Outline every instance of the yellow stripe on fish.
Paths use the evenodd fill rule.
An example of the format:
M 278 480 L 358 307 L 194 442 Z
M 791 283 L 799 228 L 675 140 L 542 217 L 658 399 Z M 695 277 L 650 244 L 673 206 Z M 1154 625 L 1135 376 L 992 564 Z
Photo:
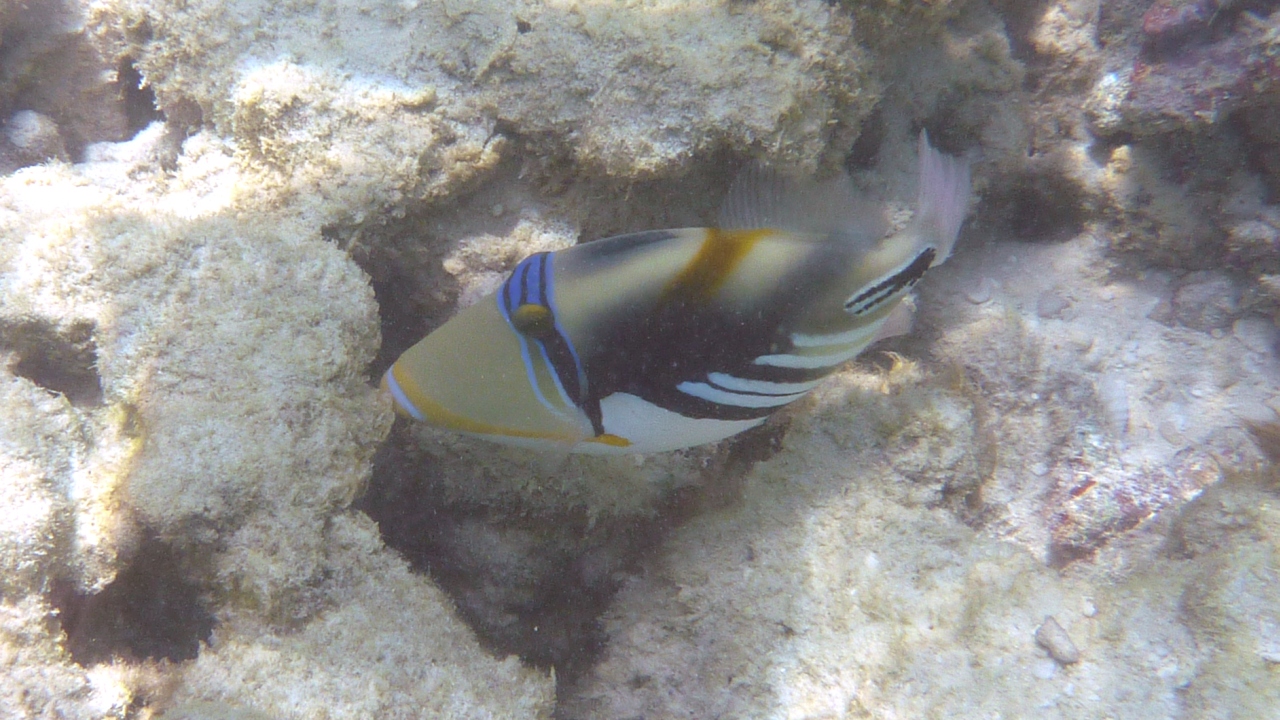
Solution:
M 733 186 L 722 210 L 720 227 L 639 232 L 605 239 L 523 259 L 496 294 L 466 309 L 404 353 L 382 380 L 401 414 L 454 430 L 509 444 L 593 453 L 659 452 L 717 441 L 759 424 L 773 412 L 810 392 L 823 378 L 871 344 L 923 274 L 948 256 L 967 210 L 970 183 L 967 165 L 935 151 L 921 134 L 919 203 L 916 218 L 904 232 L 884 238 L 843 177 L 825 184 L 795 182 L 761 169 L 748 170 Z
M 682 269 L 665 290 L 667 296 L 684 296 L 705 299 L 715 294 L 761 239 L 770 233 L 768 229 L 740 230 L 725 230 L 709 227 L 705 232 L 705 237 L 692 261 Z

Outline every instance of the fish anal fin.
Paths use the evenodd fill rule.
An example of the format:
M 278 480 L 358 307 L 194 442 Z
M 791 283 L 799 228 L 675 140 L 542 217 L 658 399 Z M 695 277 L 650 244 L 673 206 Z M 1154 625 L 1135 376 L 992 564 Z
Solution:
M 913 328 L 916 309 L 916 305 L 914 301 L 915 295 L 908 294 L 904 297 L 882 322 L 869 345 L 891 337 L 906 335 L 910 333 Z

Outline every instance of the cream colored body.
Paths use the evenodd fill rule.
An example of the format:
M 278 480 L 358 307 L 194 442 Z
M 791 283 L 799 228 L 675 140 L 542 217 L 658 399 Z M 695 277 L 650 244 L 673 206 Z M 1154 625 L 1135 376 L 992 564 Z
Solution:
M 778 205 L 753 213 L 755 198 L 786 199 L 787 194 L 751 187 L 727 201 L 732 229 L 682 229 L 615 237 L 523 260 L 499 293 L 464 310 L 402 355 L 383 379 L 402 413 L 451 429 L 510 444 L 591 453 L 658 452 L 717 441 L 759 424 L 773 411 L 803 396 L 825 376 L 875 342 L 882 326 L 926 269 L 946 258 L 964 215 L 968 194 L 968 168 L 937 153 L 921 139 L 921 211 L 909 231 L 884 239 L 859 230 L 846 207 L 824 219 L 813 209 L 846 202 L 848 186 L 803 194 L 798 215 Z M 798 230 L 769 229 L 774 221 Z

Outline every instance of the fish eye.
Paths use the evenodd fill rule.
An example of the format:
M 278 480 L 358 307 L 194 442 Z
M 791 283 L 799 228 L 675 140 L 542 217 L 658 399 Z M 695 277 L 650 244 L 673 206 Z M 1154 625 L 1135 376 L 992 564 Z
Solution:
M 524 335 L 535 338 L 547 337 L 555 331 L 554 321 L 550 310 L 547 306 L 531 303 L 527 303 L 519 306 L 511 315 L 511 323 L 517 331 Z

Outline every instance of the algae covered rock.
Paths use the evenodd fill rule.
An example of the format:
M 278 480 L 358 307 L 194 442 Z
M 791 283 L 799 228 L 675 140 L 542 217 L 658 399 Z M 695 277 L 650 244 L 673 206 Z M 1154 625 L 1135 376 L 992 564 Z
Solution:
M 334 516 L 327 530 L 322 563 L 327 576 L 321 588 L 325 607 L 315 620 L 287 632 L 272 632 L 251 616 L 230 618 L 216 632 L 208 648 L 182 672 L 182 681 L 170 702 L 181 717 L 218 718 L 208 707 L 251 708 L 267 717 L 474 717 L 477 712 L 516 718 L 549 718 L 554 704 L 554 688 L 540 672 L 522 666 L 515 656 L 496 661 L 478 646 L 470 630 L 457 619 L 447 598 L 423 576 L 411 574 L 405 562 L 382 545 L 376 526 L 360 513 Z
M 1265 599 L 1278 591 L 1271 512 L 1278 496 L 1270 475 L 1233 482 L 1205 493 L 1176 518 L 1146 526 L 1155 542 L 1128 544 L 1122 555 L 1131 567 L 1105 563 L 1058 572 L 1018 546 L 967 526 L 952 512 L 910 501 L 913 476 L 891 468 L 893 454 L 912 454 L 911 446 L 866 429 L 839 409 L 850 401 L 875 428 L 892 408 L 914 407 L 909 415 L 954 415 L 946 378 L 890 378 L 890 395 L 876 399 L 876 377 L 847 373 L 820 395 L 812 416 L 797 420 L 778 454 L 756 466 L 746 479 L 740 505 L 697 518 L 678 531 L 623 588 L 604 619 L 611 640 L 599 663 L 570 687 L 560 708 L 567 718 L 726 716 L 739 717 L 1052 717 L 1203 717 L 1224 706 L 1265 714 L 1275 707 L 1280 688 L 1273 671 L 1276 624 Z M 935 440 L 965 435 L 964 426 L 941 424 Z
M 674 174 L 692 155 L 719 148 L 779 148 L 801 166 L 832 160 L 832 148 L 847 147 L 875 99 L 874 83 L 865 75 L 846 15 L 820 2 L 693 5 L 663 1 L 626 5 L 479 2 L 460 9 L 437 3 L 270 7 L 255 2 L 178 4 L 130 0 L 116 4 L 118 53 L 134 56 L 163 110 L 237 136 L 257 166 L 283 162 L 294 169 L 295 183 L 320 181 L 326 169 L 347 172 L 350 192 L 375 192 L 385 202 L 438 195 L 477 170 L 476 157 L 501 152 L 503 136 L 530 138 L 539 152 L 567 156 L 615 175 Z
M 86 324 L 92 328 L 94 381 L 101 384 L 101 404 L 138 446 L 120 483 L 137 520 L 164 536 L 193 523 L 215 526 L 282 492 L 297 506 L 335 507 L 349 501 L 361 481 L 360 465 L 345 456 L 377 441 L 383 408 L 364 384 L 364 366 L 377 342 L 376 314 L 368 284 L 349 260 L 317 238 L 282 235 L 248 217 L 238 219 L 225 202 L 230 196 L 188 187 L 169 191 L 99 182 L 71 169 L 52 167 L 16 175 L 6 186 L 6 231 L 25 240 L 7 247 L 4 297 L 10 324 L 41 322 L 57 328 Z M 227 155 L 215 144 L 197 152 L 191 142 L 190 173 L 224 191 L 235 181 Z M 303 469 L 289 449 L 298 443 L 314 442 Z M 295 482 L 300 471 L 320 481 L 309 491 Z M 350 435 L 356 425 L 372 429 L 364 438 Z M 334 294 L 346 301 L 329 303 Z
M 919 469 L 902 467 L 903 457 L 941 464 L 959 483 L 979 481 L 971 453 L 962 453 L 959 463 L 936 454 L 937 444 L 973 448 L 966 401 L 939 379 L 901 370 L 885 378 L 850 371 L 820 391 L 810 415 L 797 418 L 779 453 L 756 466 L 746 479 L 740 507 L 698 518 L 676 533 L 669 543 L 622 592 L 605 619 L 613 639 L 601 663 L 575 688 L 565 708 L 569 717 L 670 717 L 724 715 L 739 717 L 883 717 L 955 714 L 981 708 L 1014 716 L 1060 699 L 1066 684 L 1032 638 L 1045 614 L 1054 614 L 1082 640 L 1079 591 L 1016 547 L 982 538 L 944 509 L 912 498 Z M 930 426 L 926 446 L 913 441 L 910 425 Z M 857 420 L 843 412 L 846 402 L 858 409 Z M 1025 683 L 1028 691 L 1004 695 Z
M 13 717 L 551 717 L 1201 717 L 1225 708 L 1264 717 L 1277 706 L 1275 489 L 1244 429 L 1277 409 L 1276 282 L 1273 15 L 1265 4 L 1199 3 L 823 2 L 319 2 L 104 0 L 88 6 L 48 1 L 0 6 L 6 73 L 0 80 L 0 170 L 52 161 L 0 178 L 0 650 L 7 667 L 0 712 Z M 542 458 L 392 421 L 369 378 L 435 324 L 493 289 L 522 256 L 617 232 L 707 223 L 736 166 L 756 157 L 821 175 L 843 166 L 868 193 L 897 201 L 913 194 L 914 144 L 923 127 L 942 148 L 973 161 L 980 205 L 956 256 L 922 285 L 916 333 L 835 378 L 810 401 L 736 442 L 653 458 Z M 94 144 L 161 116 L 129 143 Z M 1214 86 L 1187 82 L 1215 57 Z
M 623 6 L 589 3 L 516 5 L 512 17 L 501 22 L 508 36 L 476 72 L 497 108 L 499 118 L 520 134 L 555 138 L 558 145 L 571 138 L 570 151 L 577 161 L 616 175 L 670 174 L 671 165 L 716 148 L 772 150 L 778 160 L 811 169 L 851 142 L 878 95 L 860 48 L 851 41 L 851 20 L 835 8 L 811 2 L 712 3 L 708 5 L 666 0 Z
M 485 656 L 436 590 L 393 561 L 367 523 L 342 516 L 368 476 L 372 453 L 389 428 L 389 409 L 368 382 L 366 367 L 379 346 L 377 312 L 367 278 L 346 255 L 303 223 L 246 210 L 236 198 L 241 176 L 228 145 L 206 135 L 187 139 L 175 172 L 160 168 L 169 136 L 157 125 L 128 145 L 94 147 L 95 163 L 27 169 L 0 182 L 0 222 L 11 241 L 0 252 L 0 345 L 4 354 L 6 522 L 1 533 L 7 652 L 21 670 L 11 676 L 27 700 L 5 699 L 14 716 L 40 716 L 43 702 L 70 717 L 118 716 L 127 707 L 188 708 L 205 701 L 281 718 L 311 713 L 291 700 L 303 679 L 354 672 L 356 657 L 387 681 L 414 688 L 370 697 L 346 684 L 312 696 L 332 713 L 409 716 L 431 701 L 444 713 L 482 706 L 504 707 L 511 716 L 544 717 L 551 707 L 546 676 Z M 418 623 L 417 641 L 387 656 L 377 639 L 407 622 Z M 278 686 L 247 680 L 267 656 Z M 97 669 L 110 659 L 126 671 L 104 674 Z M 485 694 L 492 683 L 509 688 L 499 699 Z M 364 629 L 339 637 L 324 628 L 357 627 Z M 396 682 L 392 667 L 414 673 Z M 60 687 L 37 678 L 61 676 Z M 467 677 L 485 688 L 466 690 Z M 157 658 L 176 663 L 155 669 Z
M 75 0 L 35 0 L 0 3 L 0 44 L 5 58 L 0 82 L 0 172 L 9 173 L 15 169 L 54 159 L 80 158 L 88 143 L 124 140 L 154 117 L 154 110 L 137 84 L 138 78 L 126 58 L 116 58 L 97 43 L 86 27 L 93 12 L 89 5 Z

